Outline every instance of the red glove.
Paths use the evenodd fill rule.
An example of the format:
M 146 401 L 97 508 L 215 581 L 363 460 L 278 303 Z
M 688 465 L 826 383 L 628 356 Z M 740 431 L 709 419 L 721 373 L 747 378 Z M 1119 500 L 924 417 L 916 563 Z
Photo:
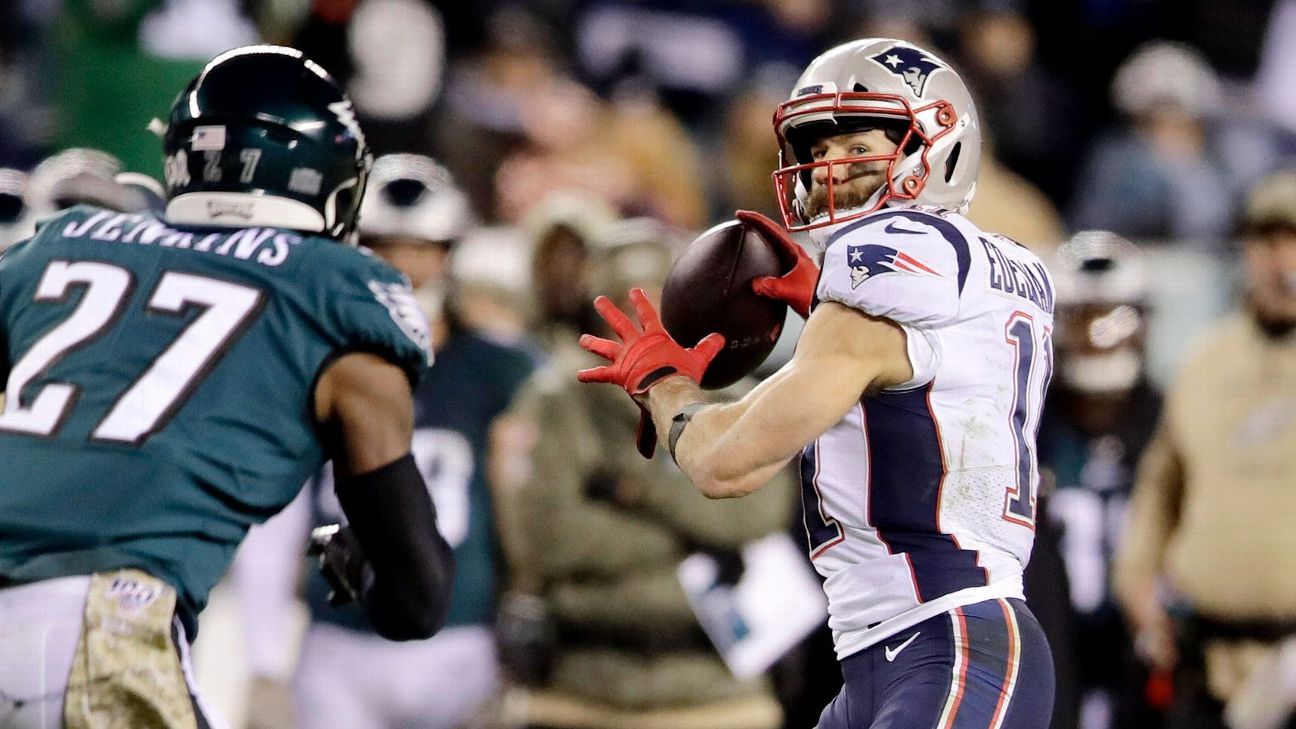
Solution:
M 638 287 L 630 292 L 630 298 L 643 327 L 642 331 L 605 296 L 599 296 L 594 302 L 596 309 L 620 339 L 620 343 L 586 334 L 580 337 L 580 347 L 609 360 L 611 364 L 579 371 L 576 377 L 584 383 L 609 383 L 622 386 L 633 398 L 646 393 L 651 387 L 669 376 L 679 374 L 699 383 L 707 367 L 724 346 L 724 337 L 716 332 L 706 336 L 693 348 L 687 349 L 678 344 L 665 330 L 644 291 Z M 642 412 L 637 443 L 640 453 L 650 459 L 655 448 L 656 436 L 648 410 L 641 405 Z
M 752 281 L 753 290 L 759 295 L 785 302 L 804 318 L 808 318 L 820 272 L 818 266 L 804 249 L 789 237 L 784 228 L 760 213 L 752 211 L 740 210 L 735 215 L 740 221 L 757 229 L 765 240 L 773 245 L 784 262 L 793 261 L 792 268 L 780 277 L 758 277 Z

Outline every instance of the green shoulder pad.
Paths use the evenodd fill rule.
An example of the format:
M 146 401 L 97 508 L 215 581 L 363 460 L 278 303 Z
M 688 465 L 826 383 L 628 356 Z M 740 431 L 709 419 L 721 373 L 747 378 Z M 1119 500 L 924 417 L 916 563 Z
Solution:
M 322 277 L 328 290 L 320 293 L 327 298 L 323 308 L 329 325 L 340 338 L 339 350 L 370 351 L 385 357 L 406 371 L 415 386 L 432 363 L 431 335 L 429 324 L 405 276 L 368 251 L 336 244 L 320 247 L 323 260 L 315 262 L 326 267 Z

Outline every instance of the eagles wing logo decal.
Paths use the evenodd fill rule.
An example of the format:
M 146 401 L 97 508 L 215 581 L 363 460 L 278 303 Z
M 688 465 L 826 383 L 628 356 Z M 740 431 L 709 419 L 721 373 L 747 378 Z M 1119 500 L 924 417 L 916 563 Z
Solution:
M 932 276 L 941 277 L 940 273 L 907 254 L 887 246 L 872 244 L 848 246 L 846 253 L 851 274 L 851 285 L 853 290 L 871 277 L 888 273 L 905 273 L 923 276 Z
M 915 96 L 921 96 L 931 72 L 945 67 L 932 58 L 916 48 L 897 45 L 871 58 L 895 74 L 901 76 L 914 92 Z
M 375 297 L 388 311 L 392 319 L 406 336 L 426 353 L 428 365 L 433 362 L 430 327 L 428 321 L 412 291 L 408 285 L 403 283 L 387 283 L 376 281 L 370 281 L 368 287 Z

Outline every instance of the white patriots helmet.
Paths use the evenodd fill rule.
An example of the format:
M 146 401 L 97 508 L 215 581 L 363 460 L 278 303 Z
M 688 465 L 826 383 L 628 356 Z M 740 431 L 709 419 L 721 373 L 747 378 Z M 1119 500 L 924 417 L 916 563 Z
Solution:
M 399 237 L 454 245 L 472 228 L 473 218 L 467 197 L 457 186 L 447 170 L 429 157 L 412 154 L 390 154 L 376 158 L 369 179 L 369 186 L 361 204 L 359 228 L 362 238 L 381 237 Z
M 861 217 L 895 200 L 965 212 L 974 194 L 981 153 L 981 127 L 972 97 L 958 73 L 946 61 L 906 41 L 870 37 L 840 45 L 815 58 L 798 80 L 789 100 L 777 106 L 773 121 L 780 148 L 780 167 L 773 175 L 785 225 L 791 230 L 808 230 Z M 880 161 L 888 162 L 887 182 L 865 205 L 848 210 L 835 209 L 830 179 L 827 211 L 810 219 L 805 212 L 814 168 Z M 817 162 L 810 155 L 810 146 L 820 137 L 878 127 L 897 129 L 902 134 L 896 153 Z

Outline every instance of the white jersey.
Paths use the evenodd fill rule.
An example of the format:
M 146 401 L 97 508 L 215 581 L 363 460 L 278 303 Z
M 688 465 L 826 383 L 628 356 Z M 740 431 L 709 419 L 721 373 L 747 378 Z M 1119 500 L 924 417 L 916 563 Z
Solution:
M 832 301 L 896 322 L 905 330 L 914 377 L 909 383 L 866 396 L 838 423 L 805 449 L 801 462 L 806 527 L 812 560 L 824 580 L 838 657 L 842 658 L 944 611 L 988 599 L 1022 597 L 1022 573 L 1032 547 L 1038 477 L 1035 438 L 1052 364 L 1053 284 L 1038 256 L 1008 238 L 984 233 L 957 213 L 925 208 L 886 208 L 836 229 L 828 239 L 815 306 Z

